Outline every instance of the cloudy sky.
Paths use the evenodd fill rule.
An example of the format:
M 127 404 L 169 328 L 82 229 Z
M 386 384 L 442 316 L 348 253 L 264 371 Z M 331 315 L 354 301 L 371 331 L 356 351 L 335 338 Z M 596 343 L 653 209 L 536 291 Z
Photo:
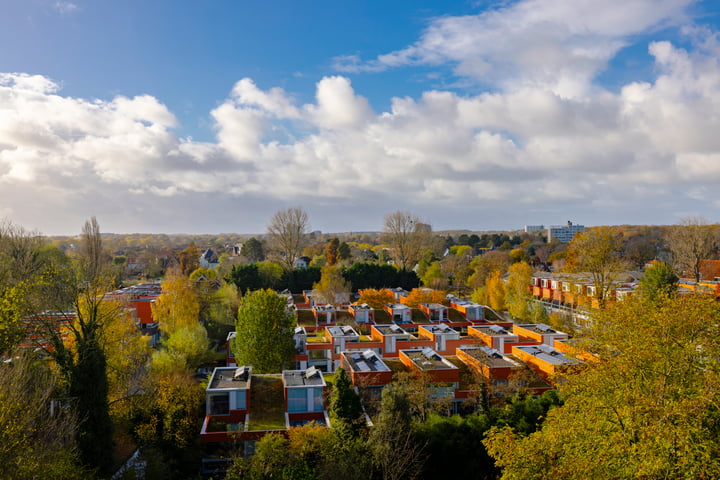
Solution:
M 384 214 L 403 209 L 420 215 L 436 229 L 517 229 L 526 224 L 671 224 L 691 214 L 720 222 L 720 3 L 715 0 L 557 0 L 483 1 L 413 0 L 350 2 L 331 0 L 126 0 L 119 2 L 88 0 L 1 0 L 0 9 L 0 216 L 47 234 L 77 233 L 85 219 L 95 214 L 105 232 L 261 233 L 276 210 L 299 205 L 308 211 L 313 229 L 330 232 L 380 230 Z

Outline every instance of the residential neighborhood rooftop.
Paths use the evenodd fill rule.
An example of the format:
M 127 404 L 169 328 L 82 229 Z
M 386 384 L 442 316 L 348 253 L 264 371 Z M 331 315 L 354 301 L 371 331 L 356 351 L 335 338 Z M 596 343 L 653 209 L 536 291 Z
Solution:
M 214 371 L 208 387 L 210 389 L 246 389 L 250 387 L 251 371 L 251 367 L 244 366 L 240 367 L 232 367 L 216 368 Z
M 431 348 L 424 348 L 422 349 L 404 350 L 400 351 L 405 355 L 418 367 L 422 370 L 453 369 L 458 368 L 443 358 Z
M 356 372 L 367 372 L 390 371 L 390 369 L 374 351 L 370 350 L 367 350 L 363 352 L 343 352 L 344 355 L 351 369 Z
M 309 386 L 325 386 L 326 384 L 321 371 L 316 369 L 315 367 L 311 367 L 304 370 L 284 370 L 282 373 L 283 382 L 286 387 Z

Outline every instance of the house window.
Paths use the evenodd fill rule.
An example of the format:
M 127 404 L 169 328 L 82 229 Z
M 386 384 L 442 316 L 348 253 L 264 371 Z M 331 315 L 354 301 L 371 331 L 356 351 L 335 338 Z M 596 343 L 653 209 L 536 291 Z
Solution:
M 323 411 L 323 388 L 312 388 L 312 400 L 313 402 L 312 411 L 317 412 Z
M 296 388 L 287 390 L 288 406 L 288 412 L 293 413 L 304 412 L 308 412 L 307 403 L 307 393 L 305 388 Z
M 210 415 L 226 415 L 230 413 L 229 393 L 210 394 Z

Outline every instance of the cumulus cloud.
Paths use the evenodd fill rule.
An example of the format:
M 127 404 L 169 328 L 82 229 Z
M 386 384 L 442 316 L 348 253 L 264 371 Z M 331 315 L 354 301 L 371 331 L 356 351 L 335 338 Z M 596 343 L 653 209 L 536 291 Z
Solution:
M 502 222 L 522 211 L 527 215 L 584 208 L 618 211 L 619 205 L 652 205 L 672 209 L 678 198 L 700 203 L 699 193 L 720 182 L 720 73 L 716 32 L 698 27 L 685 29 L 693 47 L 684 49 L 665 41 L 650 43 L 647 50 L 655 62 L 655 79 L 627 83 L 616 94 L 599 87 L 592 79 L 630 34 L 657 28 L 681 13 L 688 2 L 639 0 L 619 14 L 590 1 L 544 3 L 532 0 L 474 17 L 436 19 L 415 45 L 382 58 L 374 65 L 456 62 L 458 69 L 479 77 L 514 71 L 502 88 L 470 95 L 432 89 L 416 97 L 391 98 L 389 111 L 376 112 L 345 76 L 327 76 L 317 82 L 314 102 L 302 105 L 281 88 L 262 88 L 248 78 L 240 79 L 211 114 L 217 135 L 214 142 L 197 142 L 176 136 L 177 118 L 156 98 L 146 95 L 99 100 L 63 96 L 61 84 L 40 75 L 0 74 L 0 201 L 15 214 L 38 204 L 69 208 L 85 201 L 111 211 L 113 194 L 141 213 L 149 200 L 168 206 L 171 201 L 233 209 L 242 208 L 237 199 L 272 205 L 306 203 L 310 210 L 366 205 L 381 209 L 377 216 L 397 208 L 424 208 L 444 219 L 453 208 L 459 218 L 467 212 L 481 212 Z M 548 36 L 532 48 L 546 49 L 547 67 L 504 57 L 541 30 Z M 568 94 L 550 74 L 552 69 L 581 85 Z
M 511 90 L 525 84 L 546 86 L 559 95 L 569 97 L 583 95 L 591 85 L 593 78 L 619 50 L 628 44 L 629 37 L 671 24 L 682 24 L 685 18 L 684 11 L 695 0 L 608 0 L 600 2 L 593 0 L 524 0 L 496 10 L 486 10 L 476 15 L 439 17 L 431 21 L 418 41 L 407 47 L 364 62 L 356 55 L 336 56 L 335 65 L 338 70 L 347 72 L 378 71 L 389 68 L 412 65 L 433 65 L 452 64 L 456 74 L 484 83 Z

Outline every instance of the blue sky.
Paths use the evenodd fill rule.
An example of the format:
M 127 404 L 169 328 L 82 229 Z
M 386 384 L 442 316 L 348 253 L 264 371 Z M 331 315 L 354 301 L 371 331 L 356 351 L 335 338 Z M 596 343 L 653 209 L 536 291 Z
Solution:
M 313 228 L 329 232 L 381 230 L 383 215 L 400 209 L 414 212 L 439 229 L 515 229 L 527 224 L 558 224 L 570 220 L 586 224 L 671 224 L 690 214 L 718 221 L 720 170 L 720 42 L 718 38 L 720 7 L 717 1 L 653 0 L 394 1 L 386 2 L 191 0 L 159 1 L 5 0 L 0 9 L 0 166 L 0 216 L 48 234 L 76 233 L 87 216 L 96 215 L 105 232 L 262 232 L 274 211 L 296 205 L 308 210 Z

